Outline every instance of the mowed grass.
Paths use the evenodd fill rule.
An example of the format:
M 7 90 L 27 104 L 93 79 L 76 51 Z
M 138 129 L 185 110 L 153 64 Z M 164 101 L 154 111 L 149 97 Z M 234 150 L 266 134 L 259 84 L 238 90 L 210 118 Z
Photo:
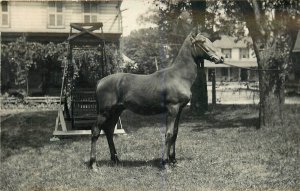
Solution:
M 300 105 L 290 105 L 285 108 L 284 124 L 256 130 L 258 110 L 255 106 L 245 105 L 247 106 L 219 106 L 203 116 L 196 116 L 191 114 L 188 109 L 184 110 L 180 125 L 177 143 L 177 153 L 178 165 L 167 172 L 161 169 L 160 162 L 164 139 L 164 116 L 143 117 L 126 111 L 122 116 L 122 123 L 128 135 L 115 136 L 115 142 L 121 163 L 118 167 L 111 163 L 107 142 L 104 136 L 100 137 L 97 144 L 97 163 L 99 167 L 99 172 L 92 172 L 87 166 L 90 150 L 90 136 L 62 139 L 57 142 L 50 142 L 55 122 L 56 112 L 52 111 L 34 112 L 25 112 L 17 114 L 1 122 L 1 190 L 109 190 L 239 190 L 300 190 Z

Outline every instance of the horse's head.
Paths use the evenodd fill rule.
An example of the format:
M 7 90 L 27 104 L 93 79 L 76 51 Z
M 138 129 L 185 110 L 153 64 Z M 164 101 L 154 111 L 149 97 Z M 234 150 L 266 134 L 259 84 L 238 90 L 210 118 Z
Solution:
M 190 35 L 190 39 L 192 44 L 192 56 L 196 59 L 202 57 L 200 58 L 206 59 L 215 63 L 216 64 L 222 63 L 224 62 L 224 58 L 223 57 L 218 55 L 213 44 L 209 39 L 204 36 L 200 34 L 196 35 L 197 36 Z

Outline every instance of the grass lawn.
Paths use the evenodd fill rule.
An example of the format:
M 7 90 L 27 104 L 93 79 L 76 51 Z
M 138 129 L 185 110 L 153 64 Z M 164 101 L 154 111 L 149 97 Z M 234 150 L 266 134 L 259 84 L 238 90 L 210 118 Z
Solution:
M 122 163 L 118 166 L 114 166 L 111 162 L 107 143 L 105 137 L 100 137 L 97 146 L 97 163 L 99 167 L 99 172 L 90 171 L 85 163 L 89 160 L 90 142 L 90 137 L 74 137 L 55 142 L 48 141 L 52 136 L 56 115 L 56 111 L 26 112 L 17 113 L 10 117 L 1 118 L 1 190 L 21 191 L 26 190 L 113 190 L 236 190 L 300 190 L 300 105 L 290 105 L 285 108 L 285 124 L 256 130 L 258 111 L 256 107 L 247 105 L 241 106 L 226 105 L 218 107 L 203 116 L 193 116 L 188 109 L 184 111 L 180 125 L 177 143 L 177 154 L 178 166 L 165 173 L 160 167 L 160 160 L 163 147 L 164 129 L 163 116 L 142 117 L 126 111 L 122 116 L 122 123 L 128 135 L 115 136 L 115 143 Z

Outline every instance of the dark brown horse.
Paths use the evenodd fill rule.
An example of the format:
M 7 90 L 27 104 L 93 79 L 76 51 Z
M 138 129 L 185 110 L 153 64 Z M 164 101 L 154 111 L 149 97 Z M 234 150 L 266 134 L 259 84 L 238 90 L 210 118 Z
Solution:
M 197 73 L 195 60 L 202 59 L 207 59 L 216 63 L 222 63 L 224 58 L 217 56 L 211 41 L 205 37 L 199 34 L 195 35 L 190 34 L 185 40 L 176 58 L 171 67 L 161 70 L 149 75 L 138 75 L 126 73 L 119 73 L 108 76 L 99 81 L 96 88 L 97 112 L 98 117 L 96 123 L 92 128 L 92 133 L 90 167 L 96 168 L 95 164 L 96 156 L 96 142 L 102 129 L 105 133 L 109 147 L 112 161 L 119 162 L 113 140 L 114 128 L 123 110 L 128 109 L 138 114 L 148 115 L 166 113 L 166 124 L 165 147 L 162 160 L 163 164 L 172 163 L 176 163 L 175 154 L 175 143 L 177 138 L 179 118 L 182 110 L 190 100 L 191 96 L 191 87 L 196 77 Z

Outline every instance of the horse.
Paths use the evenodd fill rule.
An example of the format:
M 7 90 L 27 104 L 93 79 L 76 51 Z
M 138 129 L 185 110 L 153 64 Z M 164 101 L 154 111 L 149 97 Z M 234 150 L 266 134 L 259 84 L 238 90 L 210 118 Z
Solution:
M 97 117 L 95 124 L 92 126 L 91 149 L 89 165 L 92 169 L 97 169 L 96 164 L 96 143 L 99 137 L 101 129 L 105 133 L 109 147 L 111 159 L 115 164 L 119 162 L 113 139 L 114 128 L 122 112 L 126 109 L 133 111 L 135 113 L 145 115 L 166 114 L 166 121 L 165 146 L 164 152 L 162 158 L 162 162 L 163 166 L 176 163 L 175 152 L 175 144 L 178 132 L 178 126 L 181 113 L 183 109 L 191 99 L 191 87 L 196 78 L 197 72 L 197 65 L 196 61 L 200 59 L 206 59 L 216 64 L 225 62 L 223 58 L 218 55 L 211 41 L 203 35 L 190 33 L 184 41 L 175 60 L 173 62 L 171 66 L 148 75 L 142 75 L 126 73 L 118 73 L 110 75 L 97 82 L 96 89 Z

